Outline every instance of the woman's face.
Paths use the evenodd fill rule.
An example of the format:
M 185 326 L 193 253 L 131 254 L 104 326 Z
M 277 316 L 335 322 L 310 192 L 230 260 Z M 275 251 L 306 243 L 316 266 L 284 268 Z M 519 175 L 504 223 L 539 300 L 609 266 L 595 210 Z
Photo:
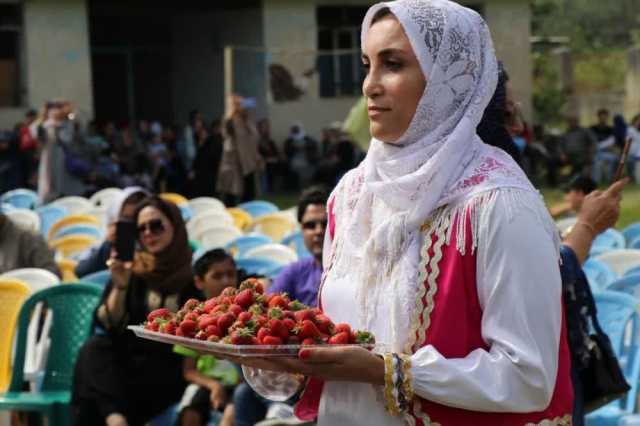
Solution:
M 399 21 L 392 15 L 388 15 L 375 22 L 368 30 L 362 56 L 364 66 L 368 73 L 363 84 L 363 93 L 367 98 L 370 123 L 370 132 L 373 137 L 384 142 L 393 144 L 404 134 L 410 124 L 426 86 L 426 79 L 409 41 Z
M 151 206 L 147 206 L 142 209 L 138 215 L 137 221 L 138 233 L 140 241 L 146 250 L 153 255 L 158 254 L 167 248 L 172 242 L 174 234 L 174 229 L 172 224 L 168 218 L 158 208 Z

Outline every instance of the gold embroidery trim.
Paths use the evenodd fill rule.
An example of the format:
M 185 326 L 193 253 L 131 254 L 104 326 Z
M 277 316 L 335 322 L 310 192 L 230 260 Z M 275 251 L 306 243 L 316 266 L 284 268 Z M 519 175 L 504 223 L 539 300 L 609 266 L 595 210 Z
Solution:
M 398 406 L 395 398 L 393 394 L 394 385 L 393 374 L 393 356 L 391 353 L 387 353 L 383 356 L 385 367 L 385 386 L 384 391 L 386 406 L 386 411 L 390 414 L 394 416 L 400 415 L 400 410 Z
M 421 403 L 419 399 L 414 399 L 413 414 L 418 420 L 422 421 L 423 426 L 441 426 L 441 424 L 434 422 L 432 422 L 430 418 L 427 414 L 422 411 L 422 407 Z
M 568 414 L 561 417 L 557 417 L 553 419 L 546 419 L 536 424 L 532 423 L 527 423 L 526 426 L 572 426 L 572 415 Z
M 411 360 L 409 356 L 405 354 L 398 354 L 402 362 L 401 368 L 403 373 L 403 380 L 402 387 L 406 401 L 410 401 L 414 398 L 414 393 L 412 385 L 411 366 Z

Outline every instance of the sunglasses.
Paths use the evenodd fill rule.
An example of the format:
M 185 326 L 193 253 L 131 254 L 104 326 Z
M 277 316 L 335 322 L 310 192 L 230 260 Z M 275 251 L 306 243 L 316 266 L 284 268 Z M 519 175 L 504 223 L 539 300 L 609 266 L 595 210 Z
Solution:
M 158 235 L 164 232 L 165 227 L 161 219 L 153 219 L 145 223 L 138 225 L 137 230 L 139 235 L 143 235 L 147 230 L 154 235 Z
M 308 221 L 301 224 L 302 228 L 306 230 L 312 230 L 316 229 L 317 225 L 321 225 L 323 229 L 326 229 L 327 225 L 327 220 L 317 220 L 315 221 Z

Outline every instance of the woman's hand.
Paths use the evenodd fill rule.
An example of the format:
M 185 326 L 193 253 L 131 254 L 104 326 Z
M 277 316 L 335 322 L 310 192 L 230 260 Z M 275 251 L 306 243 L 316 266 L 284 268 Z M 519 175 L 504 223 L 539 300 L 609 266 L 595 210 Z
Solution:
M 225 389 L 223 385 L 216 381 L 211 381 L 209 386 L 210 392 L 210 399 L 211 405 L 215 410 L 219 410 L 225 405 L 227 401 L 227 397 Z
M 127 289 L 130 280 L 131 274 L 132 262 L 122 262 L 121 260 L 117 259 L 115 251 L 112 251 L 110 259 L 107 262 L 107 266 L 109 267 L 111 274 L 111 279 L 114 287 L 116 287 L 121 290 Z

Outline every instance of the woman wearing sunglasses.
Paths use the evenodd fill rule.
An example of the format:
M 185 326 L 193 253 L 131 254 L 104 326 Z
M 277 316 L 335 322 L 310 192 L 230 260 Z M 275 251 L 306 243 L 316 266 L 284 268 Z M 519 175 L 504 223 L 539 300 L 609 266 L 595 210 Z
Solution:
M 132 262 L 121 262 L 114 251 L 108 262 L 112 277 L 105 289 L 102 302 L 96 310 L 96 321 L 107 333 L 89 339 L 81 351 L 76 366 L 73 402 L 77 424 L 135 425 L 143 424 L 180 399 L 185 387 L 182 375 L 182 357 L 172 352 L 171 346 L 138 339 L 125 327 L 141 324 L 152 310 L 165 307 L 175 312 L 190 298 L 202 298 L 194 286 L 191 265 L 192 252 L 189 246 L 186 229 L 179 210 L 175 205 L 156 197 L 145 199 L 137 208 L 134 218 L 136 224 L 138 247 Z

